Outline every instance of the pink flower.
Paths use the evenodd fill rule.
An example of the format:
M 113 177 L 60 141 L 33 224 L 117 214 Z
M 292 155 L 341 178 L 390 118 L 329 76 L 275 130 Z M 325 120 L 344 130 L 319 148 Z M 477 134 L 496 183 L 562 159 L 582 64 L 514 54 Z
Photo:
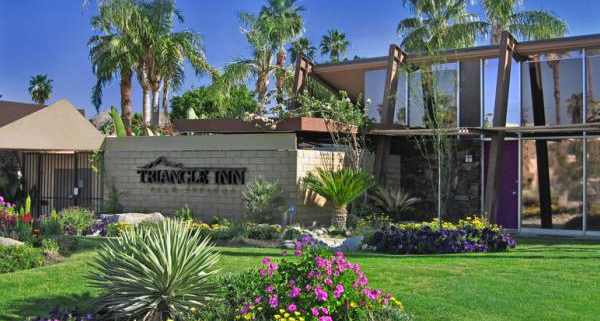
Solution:
M 294 253 L 295 256 L 301 256 L 302 255 L 302 251 L 300 250 L 296 250 Z
M 282 256 L 286 256 L 287 255 L 287 251 L 283 251 L 279 254 Z
M 256 297 L 258 298 L 255 298 L 254 302 L 258 304 L 259 303 L 261 302 L 261 298 L 260 297 Z
M 259 270 L 259 275 L 263 276 L 267 273 L 266 270 L 262 269 Z
M 307 284 L 305 288 L 306 288 L 306 291 L 310 291 L 312 288 L 313 287 L 309 284 Z
M 276 294 L 272 296 L 271 296 L 268 303 L 269 303 L 270 306 L 274 308 L 278 306 L 278 295 Z
M 295 287 L 291 290 L 290 294 L 290 298 L 294 298 L 298 296 L 300 294 L 301 290 L 300 288 L 296 287 Z
M 341 284 L 340 284 L 336 285 L 336 286 L 333 294 L 335 298 L 339 298 L 344 292 L 344 286 Z
M 314 316 L 319 316 L 319 309 L 317 308 L 313 308 L 312 307 L 311 312 Z
M 262 259 L 262 264 L 265 265 L 269 264 L 272 260 L 271 258 L 266 257 Z
M 297 310 L 297 306 L 296 305 L 292 303 L 293 304 L 288 305 L 287 311 L 288 310 L 289 312 L 293 312 Z
M 324 281 L 325 284 L 330 285 L 332 284 L 332 280 L 328 278 L 327 277 Z
M 315 295 L 318 301 L 327 301 L 328 297 L 328 293 L 321 288 L 321 286 L 317 286 L 315 289 Z
M 320 318 L 319 316 L 319 321 L 333 321 L 333 319 L 329 316 L 321 316 Z
M 296 280 L 292 279 L 289 281 L 290 286 L 291 285 L 295 285 L 296 284 Z
M 322 313 L 325 314 L 329 314 L 329 312 L 327 308 L 323 307 L 324 308 L 321 308 Z
M 270 293 L 273 292 L 274 288 L 272 285 L 269 285 L 266 290 L 269 294 Z

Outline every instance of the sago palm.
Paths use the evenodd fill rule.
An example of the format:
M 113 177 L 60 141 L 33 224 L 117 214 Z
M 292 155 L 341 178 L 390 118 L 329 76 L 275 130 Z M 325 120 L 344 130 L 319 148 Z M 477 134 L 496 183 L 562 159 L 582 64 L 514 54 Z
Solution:
M 386 214 L 399 218 L 398 216 L 404 212 L 412 209 L 415 204 L 421 200 L 417 197 L 413 197 L 410 193 L 406 192 L 399 188 L 386 188 L 378 186 L 368 193 L 368 199 L 373 205 L 381 210 Z
M 30 80 L 28 90 L 32 100 L 36 102 L 40 105 L 44 105 L 49 98 L 52 92 L 53 88 L 52 84 L 53 80 L 49 78 L 47 74 L 37 74 L 39 75 L 32 76 Z
M 336 29 L 331 29 L 333 30 L 328 30 L 327 34 L 323 36 L 320 45 L 321 51 L 321 55 L 329 54 L 331 61 L 335 62 L 340 60 L 345 54 L 350 46 L 350 42 L 346 38 L 346 34 L 341 32 Z
M 374 184 L 373 176 L 369 173 L 362 170 L 357 170 L 349 168 L 334 170 L 329 170 L 322 168 L 317 168 L 316 173 L 309 173 L 302 181 L 304 186 L 309 190 L 321 196 L 334 205 L 335 209 L 332 219 L 331 225 L 341 229 L 345 229 L 347 216 L 347 206 L 367 190 Z
M 408 51 L 431 51 L 466 47 L 476 45 L 476 40 L 478 36 L 485 34 L 488 24 L 479 20 L 478 15 L 467 13 L 466 0 L 405 0 L 405 4 L 414 15 L 414 17 L 407 18 L 400 21 L 397 28 L 397 32 L 402 38 L 401 46 Z
M 91 263 L 93 270 L 89 277 L 91 286 L 100 290 L 100 295 L 93 301 L 100 315 L 109 320 L 145 320 L 160 321 L 170 319 L 174 320 L 191 309 L 199 309 L 216 296 L 217 290 L 209 278 L 218 272 L 212 267 L 219 260 L 219 254 L 215 252 L 208 238 L 204 239 L 190 228 L 190 222 L 166 219 L 153 226 L 138 226 L 134 230 L 125 232 L 115 240 L 107 240 Z

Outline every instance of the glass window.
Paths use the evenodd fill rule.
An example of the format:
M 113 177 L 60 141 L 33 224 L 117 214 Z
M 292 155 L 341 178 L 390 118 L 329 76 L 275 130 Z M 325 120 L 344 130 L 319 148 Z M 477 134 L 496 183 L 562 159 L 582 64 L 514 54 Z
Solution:
M 407 124 L 407 106 L 408 102 L 407 91 L 407 72 L 404 70 L 400 70 L 398 77 L 398 85 L 396 95 L 395 105 L 394 120 L 394 124 L 403 124 L 403 125 Z
M 385 85 L 386 69 L 380 69 L 374 70 L 366 71 L 364 77 L 364 97 L 365 101 L 370 100 L 371 102 L 370 106 L 367 112 L 369 117 L 373 118 L 378 124 L 381 120 L 381 116 Z
M 457 116 L 457 92 L 458 88 L 457 79 L 457 63 L 447 63 L 435 65 L 431 67 L 432 72 L 427 77 L 433 84 L 434 89 L 433 96 L 437 112 L 436 116 L 445 124 L 449 126 L 456 126 Z M 422 81 L 423 77 L 423 70 L 418 70 L 410 73 L 409 86 L 409 123 L 410 127 L 425 127 L 427 115 L 425 112 L 425 98 L 423 90 L 424 82 Z
M 479 60 L 460 61 L 460 103 L 459 107 L 460 113 L 459 125 L 462 127 L 481 127 L 481 64 Z
M 538 61 L 531 61 L 523 63 L 521 71 L 522 77 L 522 91 L 523 95 L 522 106 L 522 119 L 524 125 L 534 125 L 534 120 L 532 96 L 530 77 L 533 66 L 539 68 L 539 75 L 542 87 L 544 108 L 545 125 L 577 124 L 583 122 L 583 74 L 581 54 L 579 51 L 564 53 L 550 53 L 542 55 Z
M 484 79 L 484 117 L 483 121 L 485 127 L 492 127 L 495 104 L 496 90 L 499 58 L 494 58 L 492 59 L 483 59 Z M 513 127 L 520 126 L 521 122 L 521 116 L 520 107 L 521 103 L 520 99 L 521 94 L 519 88 L 519 82 L 520 66 L 518 62 L 513 59 L 511 69 L 507 115 L 506 126 L 509 127 Z
M 600 97 L 597 95 L 600 95 L 600 49 L 587 50 L 586 82 L 587 88 L 587 122 L 600 122 Z
M 587 204 L 588 213 L 587 224 L 587 230 L 600 231 L 600 138 L 589 138 L 587 141 Z
M 559 140 L 547 140 L 550 183 L 551 213 L 552 229 L 582 230 L 583 181 L 583 139 L 561 139 Z M 538 169 L 536 150 L 536 144 L 534 140 L 522 140 L 522 228 L 541 228 L 541 220 L 539 190 Z

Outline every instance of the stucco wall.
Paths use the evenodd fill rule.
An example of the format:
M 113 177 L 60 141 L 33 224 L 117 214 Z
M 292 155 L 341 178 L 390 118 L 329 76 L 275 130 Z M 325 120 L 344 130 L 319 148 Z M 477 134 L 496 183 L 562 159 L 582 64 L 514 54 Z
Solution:
M 246 168 L 246 184 L 260 175 L 268 180 L 277 180 L 283 189 L 287 204 L 294 204 L 297 209 L 295 220 L 304 224 L 327 224 L 330 218 L 330 209 L 323 201 L 317 198 L 307 197 L 300 183 L 303 176 L 314 168 L 331 164 L 328 159 L 339 165 L 343 158 L 342 153 L 295 149 L 295 134 L 259 135 L 247 135 L 224 135 L 159 138 L 109 138 L 104 146 L 105 182 L 105 197 L 109 196 L 108 189 L 113 182 L 121 195 L 120 200 L 126 211 L 135 212 L 145 212 L 158 211 L 165 214 L 171 214 L 184 204 L 188 204 L 198 219 L 209 220 L 215 216 L 231 219 L 240 218 L 242 205 L 241 193 L 246 187 L 242 185 L 219 185 L 155 184 L 141 183 L 138 169 L 162 156 L 172 162 L 181 163 L 187 167 L 195 167 Z

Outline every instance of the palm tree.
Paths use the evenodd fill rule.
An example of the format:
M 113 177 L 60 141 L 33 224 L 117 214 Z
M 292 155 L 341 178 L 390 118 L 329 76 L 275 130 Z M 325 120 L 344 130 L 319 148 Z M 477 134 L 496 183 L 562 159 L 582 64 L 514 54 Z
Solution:
M 288 50 L 290 55 L 291 61 L 294 63 L 301 54 L 311 60 L 314 60 L 316 56 L 316 52 L 317 48 L 312 45 L 308 39 L 304 37 L 300 37 L 299 39 L 292 41 Z
M 405 5 L 414 13 L 414 17 L 404 19 L 399 22 L 397 29 L 398 34 L 402 37 L 402 41 L 401 46 L 409 51 L 432 51 L 472 46 L 476 45 L 476 40 L 478 36 L 484 34 L 487 27 L 487 23 L 480 21 L 477 15 L 468 13 L 466 6 L 466 0 L 405 0 Z
M 346 34 L 341 32 L 336 29 L 331 29 L 333 30 L 328 30 L 327 34 L 323 36 L 320 44 L 321 50 L 321 55 L 330 54 L 330 60 L 335 62 L 340 60 L 340 57 L 345 55 L 349 46 L 350 46 L 350 42 L 346 38 Z
M 280 70 L 284 70 L 286 59 L 286 52 L 285 48 L 289 41 L 302 33 L 304 28 L 304 22 L 300 12 L 304 10 L 304 7 L 296 5 L 296 0 L 267 0 L 268 5 L 262 7 L 259 16 L 259 27 L 268 38 L 278 49 L 276 64 Z M 276 73 L 276 78 L 277 100 L 281 103 L 283 99 L 282 92 L 285 80 L 285 72 Z
M 257 114 L 262 115 L 265 111 L 266 100 L 271 74 L 280 67 L 273 65 L 273 60 L 277 47 L 268 37 L 260 27 L 260 21 L 258 17 L 247 14 L 243 14 L 239 16 L 248 28 L 241 28 L 246 38 L 252 49 L 252 58 L 248 59 L 237 59 L 228 64 L 225 68 L 223 74 L 216 83 L 216 88 L 229 87 L 242 85 L 251 77 L 256 78 L 255 91 L 257 92 L 258 102 Z
M 332 226 L 342 229 L 346 228 L 347 206 L 372 186 L 374 182 L 373 176 L 369 173 L 362 170 L 357 170 L 348 168 L 337 170 L 328 170 L 321 168 L 317 168 L 316 173 L 309 173 L 302 181 L 304 185 L 307 189 L 316 193 L 323 197 L 335 206 L 335 210 L 332 219 Z
M 121 116 L 126 132 L 131 134 L 131 99 L 132 77 L 135 71 L 139 58 L 140 47 L 138 34 L 141 26 L 142 15 L 136 3 L 128 0 L 114 0 L 100 7 L 100 13 L 92 18 L 91 26 L 100 34 L 92 36 L 88 44 L 90 51 L 90 57 L 97 80 L 92 93 L 92 101 L 98 112 L 102 102 L 102 95 L 103 87 L 112 81 L 114 77 L 120 77 Z
M 52 84 L 53 80 L 49 78 L 47 74 L 37 74 L 39 75 L 32 76 L 30 80 L 28 90 L 32 100 L 36 102 L 40 105 L 44 105 L 45 101 L 48 100 L 52 92 L 53 88 Z

